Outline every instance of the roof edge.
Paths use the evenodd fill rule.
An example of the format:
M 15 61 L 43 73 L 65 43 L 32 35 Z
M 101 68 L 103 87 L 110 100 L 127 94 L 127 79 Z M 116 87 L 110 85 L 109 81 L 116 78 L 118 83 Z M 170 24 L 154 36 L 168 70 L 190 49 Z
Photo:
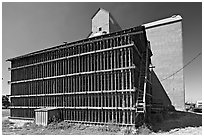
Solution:
M 108 35 L 108 37 L 112 35 L 114 35 L 119 33 L 123 34 L 121 33 L 127 33 L 127 32 L 132 30 L 136 31 L 140 31 L 144 29 L 142 28 L 146 28 L 144 26 L 140 25 L 138 26 L 129 28 L 114 32 L 107 34 L 94 37 L 89 38 L 85 38 L 78 40 L 70 42 L 65 44 L 66 43 L 60 44 L 60 45 L 47 48 L 46 48 L 32 52 L 18 56 L 11 58 L 10 58 L 5 61 L 11 61 L 25 57 L 32 56 L 37 54 L 41 54 L 43 52 L 48 52 L 54 50 L 58 50 L 56 49 L 62 48 L 66 46 L 73 46 L 77 44 L 78 43 L 82 43 L 84 42 L 93 40 L 107 37 Z
M 145 26 L 146 30 L 148 28 L 150 28 L 158 26 L 165 24 L 173 23 L 174 22 L 181 21 L 182 19 L 183 18 L 179 15 L 174 15 L 168 18 L 163 19 L 151 22 L 143 24 L 142 26 Z
M 98 10 L 93 14 L 94 15 L 90 18 L 93 19 L 97 13 L 101 10 L 106 11 L 104 12 L 110 13 L 108 11 L 102 8 L 98 8 Z

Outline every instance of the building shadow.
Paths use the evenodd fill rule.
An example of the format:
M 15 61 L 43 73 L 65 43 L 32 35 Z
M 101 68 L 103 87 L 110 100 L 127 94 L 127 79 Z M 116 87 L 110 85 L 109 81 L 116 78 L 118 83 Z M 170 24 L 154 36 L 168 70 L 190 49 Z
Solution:
M 165 132 L 178 128 L 194 127 L 198 127 L 202 126 L 202 114 L 197 114 L 189 112 L 179 111 L 168 111 L 168 112 L 161 114 L 162 113 L 153 115 L 152 118 L 152 130 L 155 132 Z
M 164 88 L 158 78 L 154 71 L 152 71 L 152 76 L 151 74 L 152 78 L 152 103 L 156 105 L 156 104 L 160 104 L 164 106 L 166 108 L 170 109 L 174 109 L 174 106 L 173 108 L 172 103 Z

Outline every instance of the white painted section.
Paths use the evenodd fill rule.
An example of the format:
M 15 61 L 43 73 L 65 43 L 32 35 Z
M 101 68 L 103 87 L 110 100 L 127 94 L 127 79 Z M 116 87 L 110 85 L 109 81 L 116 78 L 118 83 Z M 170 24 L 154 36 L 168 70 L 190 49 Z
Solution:
M 151 27 L 164 24 L 167 23 L 178 21 L 183 19 L 182 18 L 180 15 L 174 15 L 171 17 L 167 18 L 156 21 L 155 21 L 148 23 L 142 25 L 146 27 L 145 28 Z

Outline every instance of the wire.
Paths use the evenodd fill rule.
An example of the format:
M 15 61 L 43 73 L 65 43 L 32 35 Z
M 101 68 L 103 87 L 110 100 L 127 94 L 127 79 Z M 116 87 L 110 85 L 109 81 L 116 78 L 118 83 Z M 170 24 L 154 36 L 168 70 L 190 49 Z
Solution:
M 184 69 L 184 68 L 190 64 L 197 58 L 201 55 L 201 52 L 199 53 L 191 60 L 185 65 L 181 68 L 172 74 L 165 78 L 160 81 L 163 81 L 173 76 L 177 73 Z

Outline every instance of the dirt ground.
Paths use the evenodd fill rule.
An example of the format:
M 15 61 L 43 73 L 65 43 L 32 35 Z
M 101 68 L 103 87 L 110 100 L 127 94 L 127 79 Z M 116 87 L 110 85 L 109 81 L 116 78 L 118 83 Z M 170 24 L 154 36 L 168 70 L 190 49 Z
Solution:
M 188 112 L 183 112 L 179 111 L 173 112 L 167 112 L 163 114 L 158 114 L 152 115 L 151 121 L 153 121 L 151 123 L 146 126 L 144 125 L 136 129 L 134 128 L 122 127 L 118 127 L 118 126 L 113 124 L 108 126 L 93 126 L 81 124 L 73 124 L 65 122 L 56 123 L 52 123 L 46 127 L 40 126 L 37 125 L 31 122 L 28 122 L 20 123 L 16 121 L 12 121 L 8 119 L 9 114 L 9 110 L 2 110 L 2 134 L 5 135 L 122 135 L 126 134 L 131 135 L 135 134 L 144 135 L 202 135 L 202 115 Z

